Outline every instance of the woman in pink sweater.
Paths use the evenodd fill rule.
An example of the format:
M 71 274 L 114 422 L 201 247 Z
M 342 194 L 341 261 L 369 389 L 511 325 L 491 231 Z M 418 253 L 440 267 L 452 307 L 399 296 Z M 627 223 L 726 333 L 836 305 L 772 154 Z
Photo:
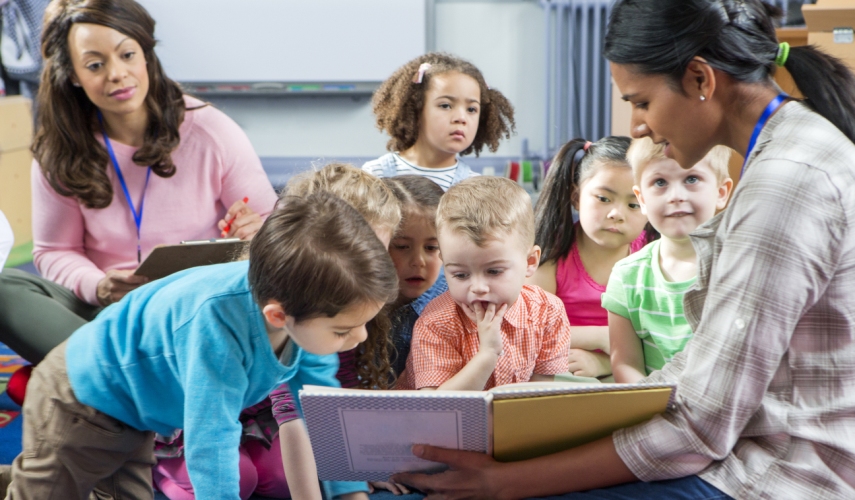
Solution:
M 251 239 L 278 199 L 246 135 L 232 120 L 218 110 L 182 93 L 180 87 L 166 76 L 154 51 L 154 20 L 133 0 L 54 0 L 46 10 L 42 46 L 45 64 L 38 99 L 38 118 L 32 174 L 34 261 L 43 278 L 11 269 L 0 275 L 0 340 L 34 364 L 103 308 L 147 281 L 133 272 L 155 246 L 188 240 L 216 238 L 234 217 L 227 236 Z

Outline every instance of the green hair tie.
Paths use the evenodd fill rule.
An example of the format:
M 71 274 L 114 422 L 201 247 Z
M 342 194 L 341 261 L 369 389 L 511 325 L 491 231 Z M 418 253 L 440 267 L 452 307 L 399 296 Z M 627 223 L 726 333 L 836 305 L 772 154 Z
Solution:
M 775 64 L 780 67 L 784 66 L 788 58 L 790 50 L 790 46 L 788 42 L 781 42 L 779 45 L 775 60 Z

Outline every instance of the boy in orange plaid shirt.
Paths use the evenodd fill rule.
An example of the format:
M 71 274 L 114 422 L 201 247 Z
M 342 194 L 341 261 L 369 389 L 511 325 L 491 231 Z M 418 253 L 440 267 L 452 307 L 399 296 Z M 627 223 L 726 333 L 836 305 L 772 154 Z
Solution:
M 437 214 L 438 239 L 449 290 L 431 302 L 415 325 L 410 355 L 397 387 L 404 389 L 481 390 L 511 383 L 552 380 L 555 374 L 567 372 L 570 340 L 570 326 L 561 300 L 537 287 L 523 284 L 537 269 L 541 250 L 534 242 L 534 217 L 530 197 L 517 183 L 505 178 L 483 176 L 467 179 L 450 188 L 441 199 Z

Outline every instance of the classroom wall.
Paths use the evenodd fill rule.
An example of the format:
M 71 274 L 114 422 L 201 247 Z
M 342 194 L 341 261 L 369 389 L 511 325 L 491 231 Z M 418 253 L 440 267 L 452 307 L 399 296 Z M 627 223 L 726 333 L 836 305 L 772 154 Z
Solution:
M 530 149 L 537 150 L 542 147 L 543 127 L 545 48 L 543 29 L 543 11 L 534 0 L 436 0 L 435 49 L 456 54 L 468 59 L 482 70 L 489 85 L 502 91 L 517 108 L 517 135 L 502 144 L 499 151 L 481 156 L 513 157 L 520 155 L 522 138 L 529 138 Z M 282 97 L 208 97 L 210 101 L 232 117 L 247 133 L 259 155 L 263 157 L 312 157 L 341 158 L 376 157 L 384 152 L 387 138 L 375 128 L 369 97 L 331 96 L 286 96 Z

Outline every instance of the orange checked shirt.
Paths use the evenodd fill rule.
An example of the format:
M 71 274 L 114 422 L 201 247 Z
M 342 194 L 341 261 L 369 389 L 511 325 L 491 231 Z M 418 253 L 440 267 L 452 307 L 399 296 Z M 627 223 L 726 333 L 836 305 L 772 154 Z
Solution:
M 501 328 L 503 352 L 484 389 L 507 384 L 529 381 L 533 374 L 550 375 L 567 372 L 569 367 L 570 327 L 562 301 L 538 287 L 526 285 L 513 305 L 504 315 Z M 398 381 L 396 389 L 419 389 L 425 387 L 437 387 L 458 373 L 478 353 L 479 341 L 477 327 L 454 301 L 448 291 L 429 303 L 415 325 L 410 354 L 404 371 Z

